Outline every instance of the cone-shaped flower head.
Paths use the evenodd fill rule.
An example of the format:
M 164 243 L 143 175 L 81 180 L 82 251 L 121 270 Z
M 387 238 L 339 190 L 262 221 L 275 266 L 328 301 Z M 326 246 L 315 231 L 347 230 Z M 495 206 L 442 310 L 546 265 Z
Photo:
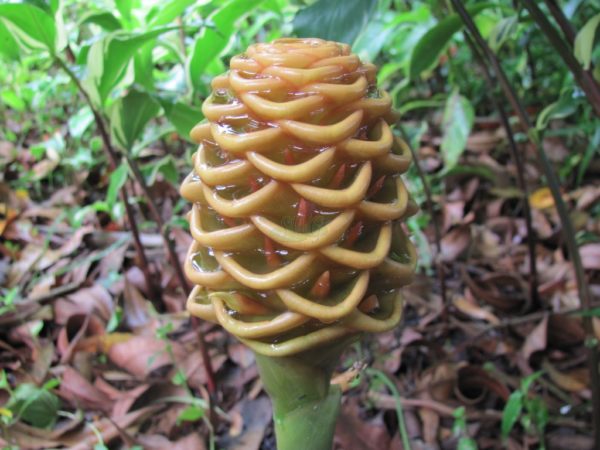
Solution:
M 415 266 L 415 250 L 404 232 L 401 221 L 416 210 L 401 178 L 411 160 L 407 146 L 389 128 L 394 119 L 389 95 L 376 87 L 376 67 L 362 62 L 347 45 L 315 39 L 281 39 L 272 43 L 251 45 L 245 53 L 232 58 L 229 72 L 212 80 L 213 93 L 202 106 L 207 122 L 195 126 L 191 137 L 200 145 L 194 157 L 194 170 L 184 181 L 180 193 L 193 204 L 189 222 L 194 240 L 186 259 L 185 272 L 195 286 L 186 304 L 191 314 L 219 323 L 260 354 L 287 356 L 362 332 L 378 332 L 392 329 L 400 320 L 403 302 L 398 288 L 410 282 Z

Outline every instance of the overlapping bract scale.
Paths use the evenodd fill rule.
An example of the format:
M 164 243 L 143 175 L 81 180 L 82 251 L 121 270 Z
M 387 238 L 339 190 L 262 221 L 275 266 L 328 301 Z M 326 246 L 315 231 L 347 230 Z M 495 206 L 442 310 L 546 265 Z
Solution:
M 256 44 L 231 60 L 229 72 L 212 80 L 213 92 L 202 107 L 207 121 L 194 127 L 191 137 L 200 145 L 194 156 L 194 168 L 181 187 L 182 196 L 194 203 L 189 219 L 193 242 L 186 259 L 185 272 L 195 286 L 186 304 L 191 314 L 219 323 L 259 353 L 274 356 L 291 355 L 355 333 L 385 331 L 399 324 L 403 301 L 398 289 L 411 281 L 416 260 L 414 248 L 403 231 L 402 220 L 416 211 L 400 175 L 407 170 L 411 160 L 407 147 L 389 128 L 394 119 L 389 96 L 376 88 L 376 68 L 360 61 L 347 45 L 315 39 L 281 39 L 269 44 Z

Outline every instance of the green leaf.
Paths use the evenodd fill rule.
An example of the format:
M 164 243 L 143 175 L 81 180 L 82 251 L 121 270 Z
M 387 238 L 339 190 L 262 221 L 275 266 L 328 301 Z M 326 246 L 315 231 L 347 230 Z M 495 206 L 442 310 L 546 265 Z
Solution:
M 27 50 L 47 50 L 54 54 L 61 49 L 57 47 L 57 31 L 54 18 L 49 14 L 43 10 L 33 5 L 21 3 L 22 4 L 0 4 L 0 19 L 21 47 Z
M 536 128 L 541 131 L 545 129 L 550 121 L 554 119 L 563 118 L 570 116 L 576 111 L 578 104 L 576 100 L 572 96 L 563 95 L 555 102 L 544 108 L 538 115 L 536 123 Z
M 192 128 L 201 121 L 204 117 L 201 110 L 193 108 L 181 102 L 171 103 L 167 101 L 161 102 L 167 118 L 176 129 L 180 136 L 185 139 L 191 141 L 189 135 Z
M 22 98 L 13 91 L 8 89 L 4 90 L 0 93 L 0 97 L 3 103 L 7 105 L 8 107 L 13 109 L 16 111 L 23 111 L 26 107 L 26 105 Z
M 474 110 L 469 100 L 459 94 L 458 90 L 454 89 L 451 95 L 447 99 L 443 115 L 442 124 L 443 136 L 441 145 L 441 149 L 446 171 L 451 170 L 457 163 L 465 148 L 468 136 L 471 130 L 474 120 Z
M 527 394 L 532 383 L 534 382 L 543 375 L 543 371 L 539 371 L 527 376 L 527 377 L 521 380 L 521 385 L 520 389 L 523 395 Z
M 190 405 L 183 410 L 177 418 L 177 422 L 180 423 L 184 421 L 194 422 L 204 417 L 205 413 L 203 409 L 196 405 Z
M 373 62 L 383 47 L 395 30 L 394 26 L 387 25 L 379 21 L 373 21 L 368 24 L 363 32 L 359 35 L 354 44 L 353 49 L 361 58 Z
M 498 52 L 502 46 L 509 38 L 513 37 L 517 29 L 518 21 L 518 16 L 512 16 L 501 19 L 493 29 L 488 39 L 488 43 L 494 52 Z
M 10 391 L 10 385 L 7 378 L 5 370 L 4 369 L 0 371 L 0 389 Z
M 441 54 L 454 34 L 463 28 L 463 24 L 458 14 L 454 13 L 443 19 L 423 35 L 413 50 L 410 61 L 409 72 L 410 79 L 415 79 L 423 72 L 429 70 L 436 65 Z M 492 3 L 485 3 L 472 6 L 466 8 L 472 18 L 485 9 L 494 6 Z
M 466 417 L 466 411 L 464 406 L 460 406 L 462 407 L 457 408 L 453 411 L 454 423 L 452 427 L 453 435 L 458 436 L 465 432 L 467 428 Z
M 415 24 L 418 28 L 430 20 L 430 9 L 422 5 L 408 12 L 400 13 L 390 16 L 386 14 L 381 17 L 377 17 L 370 21 L 353 43 L 353 49 L 361 58 L 370 61 L 374 61 L 383 48 L 393 40 L 397 38 L 399 26 L 404 25 L 404 30 L 415 29 Z M 381 69 L 378 75 L 380 82 L 386 78 L 390 65 L 398 67 L 403 66 L 403 61 L 396 57 L 386 64 L 388 69 L 384 70 L 385 64 Z M 393 50 L 400 52 L 397 48 Z
M 112 137 L 126 150 L 131 150 L 136 140 L 141 136 L 146 125 L 151 119 L 157 116 L 160 110 L 160 105 L 149 94 L 135 90 L 131 90 L 126 96 L 118 99 L 112 106 L 109 112 L 111 133 Z
M 85 207 L 77 209 L 71 220 L 73 228 L 79 228 L 82 224 L 88 214 L 92 212 L 103 212 L 108 214 L 112 213 L 106 202 L 102 201 L 97 201 L 90 205 L 86 205 Z
M 375 10 L 378 0 L 319 0 L 311 5 L 298 11 L 293 21 L 294 33 L 300 37 L 315 37 L 352 44 L 368 23 Z
M 119 306 L 117 306 L 114 311 L 109 320 L 106 326 L 106 331 L 107 333 L 111 333 L 115 331 L 119 326 L 122 320 L 123 316 L 123 308 Z
M 591 64 L 593 45 L 597 27 L 600 23 L 600 13 L 590 19 L 577 34 L 574 45 L 574 55 L 583 66 L 585 70 L 589 69 Z
M 122 28 L 120 21 L 111 13 L 107 11 L 92 11 L 83 15 L 83 16 L 79 22 L 80 25 L 91 23 L 95 24 L 108 31 L 114 31 L 118 30 Z
M 474 439 L 466 437 L 461 437 L 458 442 L 457 449 L 458 450 L 477 450 L 478 448 L 476 443 Z
M 138 34 L 120 31 L 114 32 L 95 42 L 89 50 L 87 60 L 87 74 L 82 83 L 94 103 L 98 106 L 104 106 L 109 94 L 125 76 L 131 60 L 138 49 L 147 42 L 164 33 L 177 29 L 175 26 L 156 29 L 145 33 Z
M 69 133 L 72 137 L 76 138 L 80 138 L 83 134 L 89 127 L 94 120 L 93 114 L 89 106 L 83 106 L 78 112 L 70 116 L 68 120 L 68 125 Z
M 261 3 L 261 1 L 235 0 L 231 0 L 209 16 L 208 21 L 214 23 L 214 27 L 203 27 L 197 38 L 193 47 L 187 64 L 190 83 L 196 90 L 200 90 L 203 85 L 202 76 L 209 65 L 215 58 L 217 58 L 226 47 L 235 30 L 235 25 L 238 20 Z
M 186 383 L 187 379 L 187 378 L 185 374 L 182 370 L 177 370 L 175 374 L 172 376 L 171 380 L 173 384 L 180 386 Z
M 148 26 L 153 27 L 166 25 L 182 14 L 188 7 L 196 2 L 196 0 L 171 0 L 169 3 L 161 2 L 161 4 L 156 6 L 147 14 L 146 19 Z
M 139 4 L 139 1 L 133 0 L 115 0 L 115 5 L 121 16 L 123 22 L 127 27 L 128 29 L 132 29 L 136 22 L 134 17 L 132 14 L 132 10 L 134 6 L 134 2 Z
M 19 56 L 19 48 L 18 44 L 13 37 L 12 33 L 8 30 L 6 26 L 2 20 L 0 20 L 0 55 L 4 55 L 9 59 L 17 59 Z
M 143 170 L 148 185 L 152 185 L 155 183 L 158 173 L 161 173 L 166 180 L 173 184 L 177 184 L 179 177 L 175 163 L 175 162 L 171 155 L 167 155 L 159 160 L 145 166 Z
M 118 197 L 118 193 L 125 183 L 127 179 L 128 175 L 128 170 L 127 166 L 123 161 L 110 175 L 109 185 L 107 191 L 106 202 L 111 210 L 116 201 Z
M 501 425 L 501 430 L 502 438 L 506 439 L 512 430 L 519 418 L 522 410 L 523 404 L 523 393 L 520 391 L 514 391 L 510 396 L 505 406 L 503 413 Z
M 20 417 L 21 419 L 35 427 L 42 428 L 51 427 L 57 420 L 57 415 L 60 405 L 58 397 L 45 389 L 41 389 L 30 383 L 22 383 L 15 390 L 6 407 L 11 410 L 14 416 Z

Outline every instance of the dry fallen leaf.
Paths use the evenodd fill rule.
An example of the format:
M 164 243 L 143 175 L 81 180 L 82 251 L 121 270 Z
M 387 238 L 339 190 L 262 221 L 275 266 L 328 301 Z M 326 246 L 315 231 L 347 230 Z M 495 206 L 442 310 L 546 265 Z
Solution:
M 548 316 L 545 316 L 538 324 L 530 333 L 527 337 L 521 349 L 521 353 L 524 361 L 528 361 L 530 357 L 534 352 L 546 349 L 547 344 Z
M 477 305 L 473 302 L 468 301 L 465 297 L 456 295 L 453 299 L 453 305 L 460 311 L 470 317 L 483 320 L 495 325 L 499 324 L 500 320 L 491 312 Z
M 455 261 L 467 248 L 471 240 L 471 236 L 470 227 L 467 225 L 462 225 L 454 228 L 449 232 L 445 234 L 441 241 L 441 254 L 440 256 L 441 260 L 446 262 Z
M 558 370 L 546 359 L 544 359 L 542 366 L 554 383 L 568 392 L 578 393 L 590 387 L 589 371 L 587 367 L 577 368 L 562 372 Z
M 70 402 L 74 406 L 80 408 L 104 411 L 108 412 L 112 406 L 112 402 L 107 395 L 96 388 L 78 372 L 74 369 L 67 366 L 62 376 L 59 392 L 62 397 Z
M 135 336 L 126 341 L 114 343 L 110 348 L 108 352 L 108 356 L 110 360 L 120 367 L 139 378 L 143 379 L 153 371 L 163 366 L 170 365 L 182 360 L 185 355 L 184 349 L 177 342 L 170 342 L 172 353 L 168 351 L 167 345 L 169 342 L 161 340 L 153 336 Z

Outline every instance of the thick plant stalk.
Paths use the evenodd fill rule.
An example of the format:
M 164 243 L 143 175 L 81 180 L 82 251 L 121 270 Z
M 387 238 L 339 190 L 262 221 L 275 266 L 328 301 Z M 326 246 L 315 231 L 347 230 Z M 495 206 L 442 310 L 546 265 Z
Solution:
M 181 186 L 182 196 L 194 203 L 189 219 L 193 241 L 183 269 L 195 286 L 186 304 L 191 314 L 220 324 L 255 352 L 264 386 L 273 401 L 279 450 L 302 448 L 330 449 L 341 394 L 329 386 L 331 373 L 344 346 L 363 332 L 378 332 L 394 328 L 400 321 L 403 303 L 399 288 L 411 281 L 416 263 L 416 251 L 403 230 L 401 221 L 417 210 L 401 178 L 412 159 L 406 143 L 393 135 L 390 127 L 395 121 L 389 96 L 376 88 L 376 68 L 350 53 L 349 45 L 315 39 L 282 39 L 270 44 L 256 44 L 231 60 L 231 71 L 212 80 L 213 93 L 202 106 L 208 122 L 197 125 L 190 135 L 200 145 L 194 157 L 194 169 Z
M 332 345 L 325 346 L 292 356 L 284 357 L 270 357 L 256 353 L 256 358 L 261 379 L 273 403 L 275 428 L 278 450 L 297 449 L 328 450 L 332 448 L 334 430 L 340 407 L 341 391 L 338 386 L 330 384 L 331 375 L 347 342 L 343 340 Z

